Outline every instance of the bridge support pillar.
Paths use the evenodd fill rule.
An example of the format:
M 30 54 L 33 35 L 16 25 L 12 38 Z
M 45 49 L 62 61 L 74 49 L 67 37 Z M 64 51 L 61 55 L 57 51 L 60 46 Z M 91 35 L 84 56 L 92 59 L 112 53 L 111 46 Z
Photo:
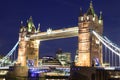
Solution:
M 6 80 L 20 80 L 16 78 L 27 78 L 28 76 L 28 70 L 27 66 L 12 66 L 14 67 L 10 67 L 10 69 L 6 76 Z
M 78 49 L 77 60 L 75 64 L 77 66 L 86 66 L 84 67 L 98 66 L 102 64 L 102 45 L 96 37 L 92 34 L 91 30 L 93 30 L 97 32 L 98 33 L 100 34 L 98 35 L 102 35 L 103 31 L 103 21 L 101 17 L 103 16 L 101 14 L 99 19 L 98 17 L 95 13 L 92 5 L 92 1 L 90 4 L 90 6 L 87 12 L 88 13 L 82 14 L 82 12 L 81 12 L 79 17 L 78 20 L 78 31 L 79 29 L 78 34 Z
M 39 53 L 39 48 L 40 40 L 31 40 L 27 42 L 27 51 L 26 53 L 27 65 L 30 67 L 34 66 L 32 67 L 38 67 Z
M 26 50 L 27 42 L 25 41 L 20 41 L 19 43 L 18 56 L 17 64 L 21 66 L 26 66 Z
M 25 40 L 25 38 L 21 38 L 20 36 L 20 39 L 18 51 L 18 57 L 17 64 L 19 64 L 21 66 L 35 67 L 38 67 L 39 51 L 39 48 L 40 40 L 30 40 L 32 39 L 28 40 Z

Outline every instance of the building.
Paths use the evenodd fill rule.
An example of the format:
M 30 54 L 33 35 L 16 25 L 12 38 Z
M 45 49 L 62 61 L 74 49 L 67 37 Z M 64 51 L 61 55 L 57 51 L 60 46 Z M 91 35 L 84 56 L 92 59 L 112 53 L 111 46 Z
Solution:
M 21 65 L 22 66 L 28 66 L 26 65 L 34 66 L 38 66 L 38 59 L 39 53 L 38 55 L 39 51 L 39 42 L 40 44 L 39 40 L 28 40 L 28 38 L 26 38 L 32 34 L 33 34 L 37 33 L 36 34 L 40 31 L 39 28 L 41 26 L 38 26 L 38 29 L 36 29 L 32 19 L 32 18 L 31 16 L 27 22 L 27 25 L 24 26 L 22 21 L 21 24 L 19 35 L 19 42 L 20 40 L 18 50 L 18 55 L 17 64 Z
M 71 60 L 71 53 L 65 52 L 61 53 L 57 53 L 56 55 L 56 59 L 60 60 L 59 61 L 62 65 L 63 66 L 70 66 Z
M 56 53 L 56 57 L 55 58 L 51 56 L 46 56 L 41 58 L 43 59 L 39 59 L 38 63 L 40 67 L 41 66 L 66 66 L 70 67 L 71 61 L 71 53 L 65 52 L 61 52 L 63 53 Z
M 58 61 L 57 59 L 50 56 L 45 56 L 47 57 L 42 57 L 42 59 L 40 59 L 39 64 L 39 66 L 52 67 L 62 66 L 60 62 L 59 63 L 59 59 Z
M 78 29 L 79 27 L 78 36 L 78 53 L 77 60 L 75 64 L 77 66 L 85 66 L 89 67 L 94 66 L 102 65 L 102 43 L 99 42 L 99 41 L 92 33 L 93 30 L 100 34 L 101 36 L 103 32 L 103 22 L 102 13 L 101 11 L 99 16 L 95 13 L 92 2 L 90 2 L 90 5 L 86 13 L 83 14 L 82 9 L 80 9 L 80 16 L 78 18 Z

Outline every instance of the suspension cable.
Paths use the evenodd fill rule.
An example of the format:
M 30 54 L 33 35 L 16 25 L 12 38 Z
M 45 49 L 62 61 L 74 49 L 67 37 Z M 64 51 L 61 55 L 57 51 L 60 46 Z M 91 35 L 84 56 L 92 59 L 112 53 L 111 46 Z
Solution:
M 9 53 L 4 57 L 0 60 L 0 62 L 2 62 L 0 65 L 3 64 L 4 61 L 11 56 L 16 49 L 19 43 L 19 41 L 18 41 Z
M 107 45 L 109 44 L 102 40 L 104 39 L 100 36 L 94 31 L 91 32 L 103 43 L 106 47 L 119 56 L 120 56 L 120 53 L 119 53 L 114 50 L 109 46 Z
M 117 46 L 116 44 L 112 43 L 112 41 L 109 40 L 106 36 L 104 36 L 104 39 L 107 40 L 106 42 L 109 43 L 111 46 L 120 51 L 120 48 L 119 47 L 116 47 Z M 116 45 L 116 46 L 115 45 Z

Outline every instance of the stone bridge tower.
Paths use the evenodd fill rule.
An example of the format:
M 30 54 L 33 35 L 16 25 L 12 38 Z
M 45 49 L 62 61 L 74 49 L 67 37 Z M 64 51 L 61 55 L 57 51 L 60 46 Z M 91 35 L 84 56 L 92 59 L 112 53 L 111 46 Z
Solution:
M 37 67 L 38 65 L 39 51 L 39 45 L 40 41 L 33 39 L 29 39 L 29 37 L 31 34 L 35 34 L 35 33 L 39 32 L 39 26 L 37 31 L 33 22 L 32 18 L 31 16 L 27 22 L 27 25 L 25 26 L 24 27 L 22 22 L 21 25 L 21 26 L 19 34 L 19 42 L 20 40 L 19 44 L 18 53 L 18 58 L 17 63 L 21 66 L 32 66 Z
M 103 25 L 102 12 L 100 12 L 100 15 L 98 19 L 98 17 L 95 13 L 92 3 L 91 1 L 89 8 L 85 14 L 82 13 L 82 9 L 80 9 L 80 15 L 78 19 L 78 26 L 79 30 L 78 33 L 79 31 L 78 36 L 78 47 L 77 62 L 74 64 L 77 66 L 88 66 L 86 67 L 95 66 L 102 65 L 102 45 L 98 40 L 91 32 L 93 30 L 100 34 L 101 36 L 103 32 Z

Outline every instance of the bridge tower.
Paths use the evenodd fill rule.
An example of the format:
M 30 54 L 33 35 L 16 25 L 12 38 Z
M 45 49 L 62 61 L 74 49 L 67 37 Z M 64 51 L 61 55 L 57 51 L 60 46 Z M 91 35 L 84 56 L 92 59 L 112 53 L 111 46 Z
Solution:
M 22 21 L 21 26 L 19 34 L 19 39 L 20 43 L 19 41 L 18 56 L 18 60 L 17 60 L 19 65 L 24 66 L 32 66 L 37 67 L 38 65 L 39 51 L 39 45 L 40 41 L 33 39 L 29 39 L 29 36 L 32 34 L 34 34 L 40 31 L 36 30 L 35 26 L 33 22 L 32 18 L 31 16 L 27 22 L 27 25 L 25 26 L 23 26 L 23 22 Z
M 103 32 L 103 25 L 102 12 L 100 12 L 100 15 L 98 19 L 98 17 L 95 13 L 92 3 L 91 1 L 90 4 L 89 8 L 85 14 L 82 13 L 82 9 L 80 9 L 80 16 L 78 18 L 78 29 L 79 27 L 78 36 L 78 51 L 77 62 L 75 62 L 75 65 L 78 66 L 84 66 L 88 67 L 102 65 L 102 45 L 98 40 L 91 32 L 91 30 L 93 30 L 100 34 L 101 36 Z

